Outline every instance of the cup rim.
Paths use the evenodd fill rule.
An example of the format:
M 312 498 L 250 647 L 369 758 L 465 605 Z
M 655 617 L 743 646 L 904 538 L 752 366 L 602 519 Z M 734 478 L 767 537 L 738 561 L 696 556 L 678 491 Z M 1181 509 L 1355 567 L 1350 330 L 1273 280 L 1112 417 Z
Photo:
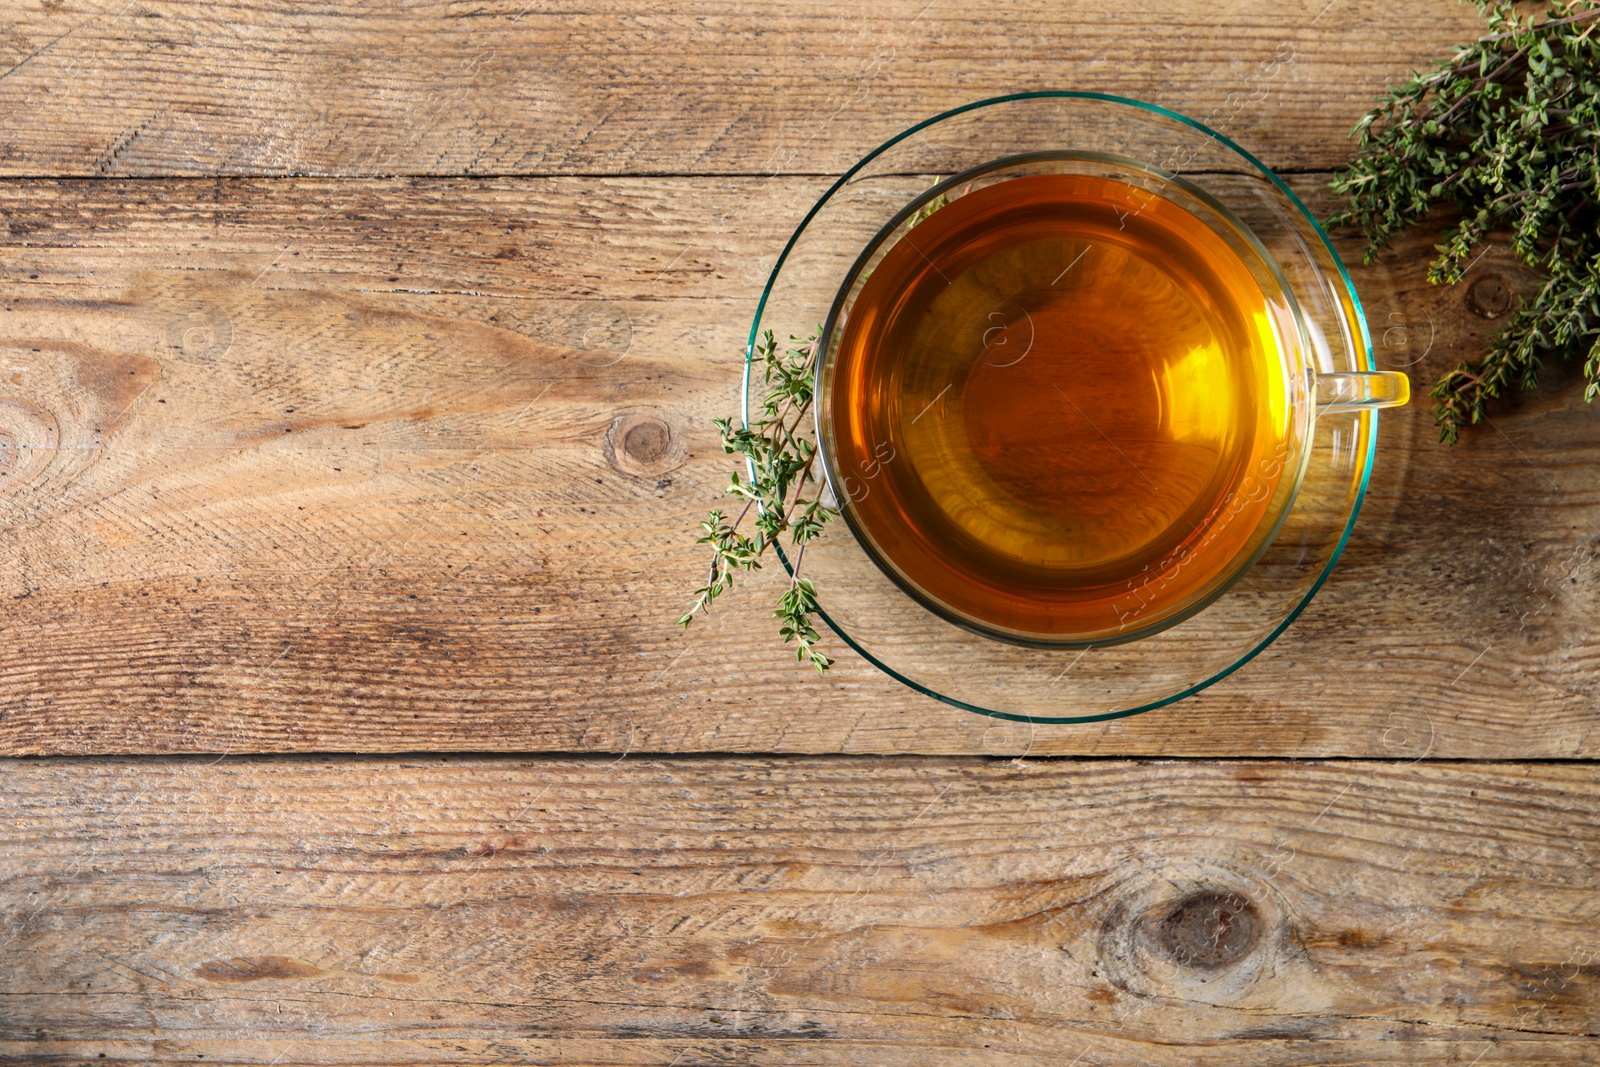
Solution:
M 822 325 L 815 360 L 813 418 L 824 478 L 848 527 L 879 570 L 914 601 L 945 620 L 983 637 L 1024 647 L 1074 650 L 1130 643 L 1178 625 L 1198 614 L 1232 589 L 1269 548 L 1297 500 L 1312 454 L 1311 439 L 1317 409 L 1309 394 L 1295 405 L 1295 424 L 1289 428 L 1288 439 L 1299 441 L 1298 456 L 1284 471 L 1290 486 L 1269 518 L 1270 526 L 1249 551 L 1228 561 L 1192 601 L 1139 626 L 1100 635 L 1073 634 L 1057 636 L 999 628 L 967 616 L 918 587 L 873 540 L 860 521 L 848 492 L 841 493 L 826 399 L 837 349 L 833 336 L 848 296 L 869 262 L 915 213 L 954 187 L 994 172 L 1035 163 L 1090 161 L 1140 173 L 1196 199 L 1240 235 L 1265 267 L 1289 309 L 1297 345 L 1284 389 L 1292 397 L 1296 390 L 1295 374 L 1303 377 L 1310 364 L 1311 341 L 1304 314 L 1278 263 L 1256 235 L 1231 209 L 1192 181 L 1139 160 L 1103 152 L 1068 150 L 1043 150 L 998 157 L 941 180 L 903 206 L 869 240 L 845 274 Z

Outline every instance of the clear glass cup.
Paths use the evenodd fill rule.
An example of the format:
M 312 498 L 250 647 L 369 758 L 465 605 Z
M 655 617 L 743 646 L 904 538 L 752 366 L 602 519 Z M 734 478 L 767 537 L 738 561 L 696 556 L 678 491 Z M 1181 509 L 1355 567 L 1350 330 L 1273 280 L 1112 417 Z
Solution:
M 1326 580 L 1352 529 L 1373 463 L 1378 408 L 1405 403 L 1409 386 L 1403 375 L 1375 371 L 1364 316 L 1349 276 L 1314 217 L 1275 175 L 1219 133 L 1164 109 L 1099 93 L 1025 93 L 967 105 L 913 127 L 873 151 L 835 184 L 809 213 L 776 263 L 752 327 L 749 354 L 764 331 L 805 338 L 820 326 L 816 430 L 830 494 L 846 521 L 833 523 L 807 549 L 803 571 L 815 583 L 823 617 L 844 642 L 897 679 L 946 703 L 990 715 L 1036 722 L 1084 722 L 1147 711 L 1197 691 L 1238 669 L 1284 630 Z M 866 277 L 931 208 L 995 184 L 1046 172 L 1110 178 L 1143 195 L 1173 201 L 1227 240 L 1266 294 L 1281 353 L 1282 391 L 1289 405 L 1270 499 L 1245 544 L 1192 596 L 1150 612 L 1144 605 L 1155 600 L 1130 581 L 1126 610 L 1098 630 L 1063 634 L 1008 630 L 964 614 L 911 582 L 852 512 L 862 474 L 838 468 L 829 417 L 836 344 Z M 746 363 L 745 418 L 759 407 L 763 384 Z

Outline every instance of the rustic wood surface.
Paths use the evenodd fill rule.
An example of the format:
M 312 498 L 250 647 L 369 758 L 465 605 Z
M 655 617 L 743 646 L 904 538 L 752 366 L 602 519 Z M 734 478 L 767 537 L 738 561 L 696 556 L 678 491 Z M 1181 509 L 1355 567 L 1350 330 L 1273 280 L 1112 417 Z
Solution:
M 688 635 L 669 626 L 702 565 L 688 532 L 726 477 L 707 420 L 731 409 L 748 317 L 777 249 L 828 180 L 885 137 L 939 109 L 1003 91 L 1072 87 L 1142 96 L 1210 120 L 1285 173 L 1320 212 L 1350 124 L 1381 86 L 1478 32 L 1472 7 L 1447 0 L 967 5 L 928 3 L 553 7 L 522 0 L 257 5 L 146 0 L 46 0 L 7 7 L 0 33 L 0 507 L 0 753 L 81 755 L 0 760 L 0 1063 L 762 1065 L 1600 1064 L 1600 786 L 1596 786 L 1600 418 L 1563 367 L 1451 452 L 1435 444 L 1424 406 L 1385 416 L 1374 491 L 1336 577 L 1281 641 L 1241 674 L 1174 708 L 1092 727 L 1027 727 L 958 712 L 906 691 L 848 654 L 824 681 L 784 659 L 764 618 L 772 584 L 756 583 Z M 1357 274 L 1383 362 L 1425 381 L 1476 348 L 1529 280 L 1498 247 L 1449 291 L 1422 283 L 1430 233 Z M 410 756 L 424 750 L 545 750 L 550 756 Z
M 767 619 L 778 576 L 752 581 L 686 634 L 671 624 L 705 567 L 691 531 L 727 480 L 709 419 L 734 410 L 747 317 L 778 248 L 825 178 L 442 179 L 322 180 L 17 180 L 0 185 L 0 427 L 11 439 L 0 573 L 6 640 L 0 647 L 0 744 L 13 753 L 473 750 L 1021 752 L 1411 756 L 1394 738 L 1426 733 L 1434 756 L 1570 757 L 1600 752 L 1592 727 L 1599 689 L 1600 412 L 1582 402 L 1572 368 L 1554 368 L 1546 391 L 1507 404 L 1454 450 L 1436 443 L 1426 402 L 1386 416 L 1371 498 L 1335 577 L 1292 631 L 1248 668 L 1197 699 L 1114 724 L 1028 729 L 951 709 L 900 686 L 831 641 L 842 662 L 824 680 L 791 661 Z M 1524 283 L 1504 250 L 1490 251 L 1457 288 L 1428 287 L 1419 276 L 1434 234 L 1418 234 L 1377 267 L 1357 270 L 1384 360 L 1427 382 L 1483 341 L 1494 320 L 1480 315 Z M 1292 179 L 1319 211 L 1334 206 L 1321 174 Z
M 1433 444 L 1425 404 L 1386 418 L 1377 479 L 1355 542 L 1309 614 L 1257 663 L 1198 699 L 1126 722 L 1032 730 L 955 711 L 903 689 L 848 652 L 823 682 L 787 659 L 765 618 L 774 585 L 757 581 L 687 636 L 670 627 L 704 564 L 689 535 L 726 476 L 707 421 L 732 407 L 746 322 L 776 250 L 830 176 L 907 121 L 990 92 L 1063 85 L 1146 95 L 1209 119 L 1282 168 L 1322 212 L 1328 168 L 1348 154 L 1347 125 L 1382 84 L 1477 31 L 1463 4 L 1155 5 L 949 9 L 922 1 L 853 10 L 782 4 L 747 15 L 719 8 L 547 10 L 529 2 L 286 7 L 51 1 L 7 24 L 0 104 L 12 118 L 0 156 L 0 491 L 5 498 L 0 751 L 14 753 L 487 750 L 1524 756 L 1592 756 L 1600 645 L 1594 640 L 1599 424 L 1558 367 L 1546 392 L 1508 405 L 1453 453 Z M 1420 284 L 1426 234 L 1359 276 L 1384 361 L 1426 380 L 1476 347 L 1525 278 L 1493 251 L 1452 291 Z
M 1599 788 L 1589 767 L 1541 764 L 1032 761 L 898 758 L 594 759 L 487 759 L 30 762 L 11 765 L 0 793 L 0 885 L 6 887 L 6 968 L 0 972 L 0 1058 L 17 1063 L 450 1064 L 1164 1065 L 1600 1063 Z
M 283 5 L 169 0 L 46 0 L 9 9 L 0 40 L 0 175 L 418 174 L 836 174 L 884 139 L 933 113 L 990 95 L 1037 89 L 1080 88 L 1147 98 L 1224 126 L 1280 168 L 1330 167 L 1344 160 L 1352 118 L 1392 79 L 1481 31 L 1472 7 L 1442 0 L 1311 0 L 1187 3 L 1023 0 L 1002 6 L 907 0 L 845 5 L 787 1 L 744 8 L 701 0 L 651 8 L 605 0 L 562 6 L 527 0 L 331 0 Z

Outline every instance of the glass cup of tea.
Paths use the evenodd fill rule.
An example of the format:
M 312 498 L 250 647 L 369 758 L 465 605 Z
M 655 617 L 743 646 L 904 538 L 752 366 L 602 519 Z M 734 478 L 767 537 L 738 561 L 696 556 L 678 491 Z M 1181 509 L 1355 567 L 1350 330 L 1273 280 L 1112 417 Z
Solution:
M 845 642 L 894 677 L 949 704 L 1001 717 L 1040 722 L 1090 721 L 1152 709 L 1195 692 L 1238 669 L 1284 630 L 1326 580 L 1350 535 L 1373 463 L 1379 409 L 1407 402 L 1407 378 L 1375 368 L 1360 300 L 1325 232 L 1288 185 L 1245 151 L 1204 125 L 1159 107 L 1097 93 L 1028 93 L 978 102 L 935 117 L 887 141 L 843 176 L 807 215 L 774 268 L 751 331 L 751 353 L 764 330 L 804 336 L 818 329 L 814 424 L 826 493 L 845 521 L 808 546 L 804 562 L 825 618 Z M 746 367 L 745 411 L 757 409 L 761 388 Z
M 1113 154 L 1065 150 L 1004 157 L 948 178 L 902 208 L 865 248 L 847 275 L 823 325 L 817 372 L 817 433 L 829 487 L 851 530 L 884 573 L 925 608 L 978 633 L 1023 644 L 1085 647 L 1138 640 L 1197 613 L 1241 579 L 1276 533 L 1301 487 L 1318 412 L 1405 404 L 1409 382 L 1396 372 L 1320 369 L 1316 332 L 1274 257 L 1230 208 L 1189 179 Z

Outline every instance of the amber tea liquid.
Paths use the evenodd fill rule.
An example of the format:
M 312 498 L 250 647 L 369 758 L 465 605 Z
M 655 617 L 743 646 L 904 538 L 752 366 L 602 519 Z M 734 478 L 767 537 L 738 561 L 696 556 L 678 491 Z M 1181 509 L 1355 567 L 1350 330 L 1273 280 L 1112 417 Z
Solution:
M 1040 173 L 1006 180 L 961 195 L 914 226 L 875 264 L 838 330 L 822 414 L 830 474 L 852 525 L 895 579 L 959 622 L 1018 640 L 1111 640 L 1178 617 L 1240 571 L 1280 508 L 1288 408 L 1284 356 L 1264 289 L 1238 251 L 1209 224 L 1175 202 L 1111 177 Z

